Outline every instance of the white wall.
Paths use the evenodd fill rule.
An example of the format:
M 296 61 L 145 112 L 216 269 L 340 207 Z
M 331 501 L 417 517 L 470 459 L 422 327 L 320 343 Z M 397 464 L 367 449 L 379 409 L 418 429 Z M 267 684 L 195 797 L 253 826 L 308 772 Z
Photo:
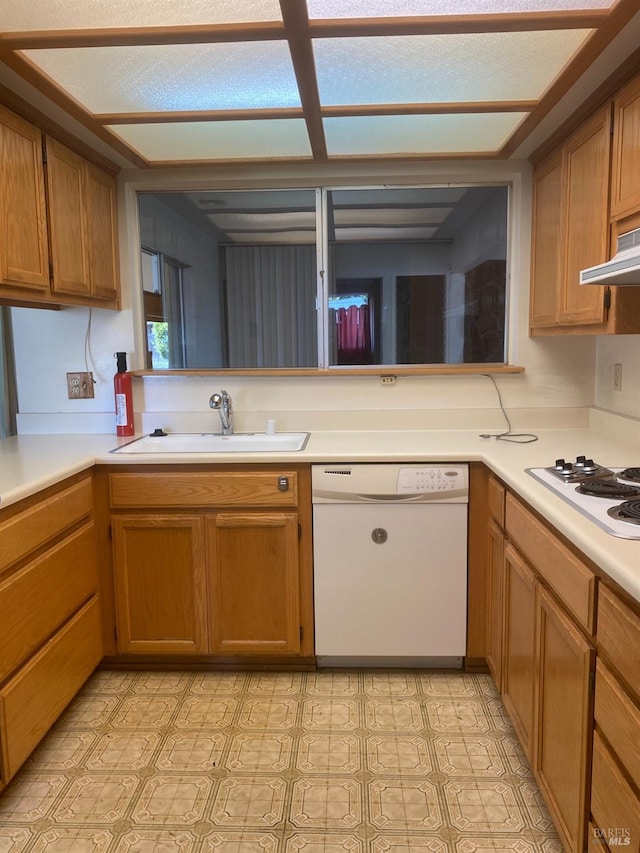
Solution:
M 69 401 L 66 392 L 66 371 L 84 370 L 84 346 L 88 309 L 70 308 L 58 312 L 14 308 L 14 316 L 21 432 L 114 432 L 112 379 L 115 350 L 127 350 L 131 368 L 144 366 L 136 190 L 171 190 L 284 186 L 403 184 L 513 181 L 511 220 L 512 237 L 509 362 L 526 367 L 523 374 L 501 376 L 497 380 L 515 425 L 543 427 L 567 423 L 570 416 L 581 418 L 594 400 L 595 341 L 593 337 L 528 338 L 528 297 L 530 234 L 530 168 L 527 162 L 464 163 L 396 164 L 383 173 L 372 173 L 370 165 L 342 165 L 244 170 L 132 171 L 121 174 L 120 237 L 124 311 L 117 313 L 93 309 L 91 344 L 97 383 L 95 400 Z M 320 427 L 357 428 L 431 426 L 496 428 L 502 425 L 495 392 L 489 380 L 481 376 L 438 376 L 402 377 L 391 387 L 381 385 L 378 377 L 210 377 L 151 377 L 134 381 L 135 411 L 149 413 L 136 424 L 183 428 L 218 427 L 208 406 L 209 395 L 223 385 L 234 397 L 238 429 L 255 429 L 263 427 L 264 416 L 276 417 L 282 426 L 311 429 Z
M 617 335 L 619 336 L 598 337 L 597 347 L 595 398 L 595 405 L 605 410 L 633 417 L 640 419 L 640 335 Z M 614 365 L 617 363 L 622 365 L 622 387 L 620 391 L 614 390 Z

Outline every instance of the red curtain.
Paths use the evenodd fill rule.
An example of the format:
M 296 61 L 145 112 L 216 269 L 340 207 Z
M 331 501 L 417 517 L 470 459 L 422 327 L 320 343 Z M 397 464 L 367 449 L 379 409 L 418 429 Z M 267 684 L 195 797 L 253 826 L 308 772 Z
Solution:
M 368 305 L 344 307 L 336 310 L 338 364 L 357 364 L 370 363 L 372 359 L 372 348 L 369 307 Z

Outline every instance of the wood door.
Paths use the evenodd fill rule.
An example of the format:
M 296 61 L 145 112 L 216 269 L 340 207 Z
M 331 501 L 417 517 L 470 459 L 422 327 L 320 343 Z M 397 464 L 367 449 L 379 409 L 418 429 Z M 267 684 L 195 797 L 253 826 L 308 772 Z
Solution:
M 505 604 L 503 680 L 503 700 L 527 758 L 531 761 L 534 747 L 534 700 L 537 596 L 537 582 L 534 574 L 520 554 L 508 543 L 505 549 Z
M 48 136 L 46 141 L 47 161 L 47 183 L 51 256 L 53 267 L 52 288 L 54 292 L 87 296 L 91 296 L 86 211 L 86 161 L 65 146 Z
M 487 593 L 486 660 L 497 687 L 502 690 L 504 598 L 504 533 L 494 520 L 490 520 L 488 532 Z
M 559 316 L 560 323 L 568 325 L 585 325 L 602 323 L 605 318 L 603 286 L 581 286 L 578 281 L 581 269 L 605 262 L 609 256 L 609 191 L 611 132 L 611 106 L 607 105 L 582 124 L 563 146 L 564 198 L 562 225 L 564 230 L 562 268 L 562 297 Z
M 620 91 L 614 101 L 614 123 L 611 210 L 611 218 L 618 219 L 640 212 L 640 75 L 635 75 Z
M 533 762 L 536 778 L 551 811 L 566 849 L 578 853 L 583 852 L 588 814 L 587 777 L 591 759 L 591 736 L 593 725 L 592 674 L 595 662 L 595 651 L 545 589 L 540 589 L 538 599 L 538 666 L 537 727 L 536 751 Z
M 119 294 L 119 276 L 116 209 L 116 181 L 112 176 L 91 164 L 87 164 L 86 197 L 87 233 L 89 256 L 89 278 L 92 296 L 102 299 L 116 299 Z
M 207 629 L 204 517 L 200 515 L 143 514 L 112 517 L 116 611 L 118 650 L 124 653 L 153 654 L 190 654 L 207 652 Z
M 532 253 L 530 304 L 530 324 L 531 328 L 551 326 L 557 323 L 558 317 L 561 258 L 562 247 L 561 242 L 562 151 L 558 148 L 539 164 L 534 173 L 533 196 Z
M 42 136 L 40 130 L 0 105 L 0 280 L 3 284 L 40 292 L 49 290 L 49 261 L 46 224 L 45 189 L 43 165 Z
M 296 655 L 300 653 L 301 633 L 299 586 L 298 531 L 297 512 L 237 512 L 219 513 L 207 519 L 210 593 L 210 651 L 217 654 L 267 654 Z

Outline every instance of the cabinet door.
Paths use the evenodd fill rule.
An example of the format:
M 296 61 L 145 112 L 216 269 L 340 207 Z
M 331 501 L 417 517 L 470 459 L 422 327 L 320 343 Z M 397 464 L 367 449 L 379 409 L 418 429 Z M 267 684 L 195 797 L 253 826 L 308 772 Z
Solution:
M 295 655 L 300 653 L 300 624 L 298 537 L 298 518 L 295 512 L 242 513 L 230 512 L 208 517 L 208 537 L 210 597 L 210 651 L 217 654 L 270 654 Z
M 532 328 L 554 325 L 558 319 L 558 289 L 560 285 L 560 261 L 562 248 L 561 243 L 562 151 L 558 149 L 538 165 L 534 173 L 533 194 L 532 259 L 530 305 L 530 324 Z
M 114 566 L 118 647 L 120 652 L 146 654 L 164 653 L 177 654 L 203 653 L 207 651 L 207 631 L 204 520 L 201 515 L 151 515 L 114 516 L 112 520 L 114 547 Z
M 91 164 L 87 164 L 86 201 L 87 231 L 89 254 L 89 277 L 92 295 L 101 299 L 116 299 L 119 292 L 119 280 L 116 213 L 116 182 L 112 176 Z
M 49 290 L 49 263 L 46 224 L 45 189 L 43 168 L 42 137 L 41 131 L 0 105 L 0 281 L 5 284 L 40 292 Z
M 544 589 L 539 590 L 538 626 L 539 650 L 536 753 L 533 762 L 537 780 L 550 808 L 566 849 L 580 853 L 584 847 L 587 816 L 587 775 L 591 757 L 590 750 L 593 710 L 591 685 L 595 651 Z
M 610 146 L 611 108 L 607 105 L 588 120 L 569 138 L 563 147 L 563 170 L 565 174 L 564 204 L 562 218 L 564 232 L 561 282 L 562 286 L 559 319 L 562 325 L 584 325 L 602 323 L 605 319 L 604 288 L 600 286 L 580 286 L 579 273 L 583 269 L 603 262 L 608 259 Z
M 86 192 L 86 160 L 55 140 L 47 137 L 47 182 L 51 252 L 53 267 L 52 290 L 56 293 L 90 296 L 89 260 L 85 202 Z
M 640 211 L 640 75 L 636 75 L 622 88 L 615 99 L 614 106 L 614 125 L 611 212 L 612 217 L 616 219 L 628 216 Z
M 487 578 L 487 620 L 486 633 L 487 639 L 486 660 L 497 687 L 502 690 L 503 631 L 504 607 L 504 539 L 503 530 L 491 519 L 489 525 L 488 543 Z
M 509 543 L 505 549 L 505 622 L 504 627 L 505 635 L 503 673 L 503 700 L 527 758 L 531 761 L 533 753 L 534 721 L 534 705 L 537 591 L 537 582 L 534 574 L 517 551 Z

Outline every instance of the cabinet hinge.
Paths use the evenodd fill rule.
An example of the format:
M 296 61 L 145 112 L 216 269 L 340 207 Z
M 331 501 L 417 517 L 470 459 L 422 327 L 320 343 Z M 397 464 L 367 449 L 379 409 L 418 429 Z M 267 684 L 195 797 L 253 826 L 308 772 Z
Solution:
M 107 532 L 109 540 L 112 540 L 112 527 L 110 524 Z
M 300 524 L 298 524 L 298 539 L 301 539 L 302 537 L 302 528 Z
M 609 309 L 611 304 L 611 291 L 610 287 L 606 287 L 604 293 L 604 305 L 605 309 Z
M 592 696 L 595 692 L 596 675 L 595 670 L 591 670 L 589 674 L 589 691 Z
M 299 633 L 299 639 L 302 644 L 304 631 L 302 626 L 300 626 Z
M 52 262 L 49 262 L 49 276 L 50 280 L 53 280 L 54 277 L 53 264 Z
M 117 646 L 118 639 L 117 626 L 114 626 L 114 640 Z
M 47 164 L 48 160 L 47 159 L 47 153 L 46 144 L 43 138 L 42 149 L 42 156 L 43 164 Z

